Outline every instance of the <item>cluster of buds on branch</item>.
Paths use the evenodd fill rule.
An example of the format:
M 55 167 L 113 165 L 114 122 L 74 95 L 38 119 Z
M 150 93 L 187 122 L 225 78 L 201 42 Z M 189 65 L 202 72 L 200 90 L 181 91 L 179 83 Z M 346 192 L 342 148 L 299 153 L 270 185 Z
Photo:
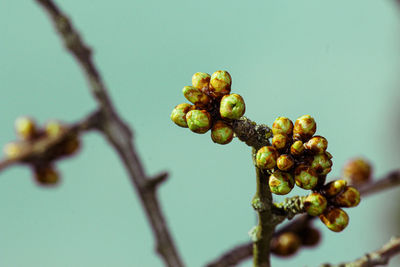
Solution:
M 39 128 L 33 119 L 28 117 L 19 117 L 15 123 L 15 131 L 20 140 L 6 144 L 4 148 L 4 153 L 7 160 L 15 160 L 30 165 L 33 171 L 36 182 L 41 185 L 48 186 L 57 184 L 59 181 L 59 175 L 54 165 L 55 161 L 61 158 L 75 154 L 81 145 L 77 134 L 70 133 L 64 138 L 60 139 L 61 136 L 68 132 L 68 126 L 58 121 L 50 121 L 45 124 L 43 128 Z M 47 149 L 41 147 L 45 144 L 54 141 L 54 145 Z

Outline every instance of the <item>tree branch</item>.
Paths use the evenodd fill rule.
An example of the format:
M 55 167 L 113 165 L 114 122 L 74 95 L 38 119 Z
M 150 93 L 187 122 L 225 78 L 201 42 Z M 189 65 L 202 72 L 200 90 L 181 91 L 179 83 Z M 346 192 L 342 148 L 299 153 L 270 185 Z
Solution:
M 234 132 L 238 138 L 240 140 L 244 142 L 249 146 L 253 147 L 257 150 L 264 146 L 270 145 L 269 139 L 272 135 L 271 129 L 267 125 L 263 124 L 257 124 L 244 116 L 239 119 L 232 122 L 232 125 Z
M 156 186 L 149 186 L 149 184 L 156 184 L 164 180 L 166 176 L 162 179 L 150 180 L 145 174 L 143 166 L 136 152 L 132 139 L 132 133 L 130 129 L 116 112 L 98 70 L 93 62 L 91 55 L 91 50 L 84 42 L 68 18 L 61 11 L 52 0 L 36 0 L 45 10 L 50 16 L 67 49 L 75 58 L 82 69 L 88 81 L 93 95 L 97 101 L 101 114 L 99 124 L 99 129 L 105 136 L 119 155 L 127 170 L 131 181 L 136 191 L 140 197 L 142 204 L 152 228 L 154 236 L 157 242 L 157 251 L 164 261 L 165 265 L 173 267 L 178 267 L 183 266 L 182 261 L 174 244 L 162 212 L 156 193 Z

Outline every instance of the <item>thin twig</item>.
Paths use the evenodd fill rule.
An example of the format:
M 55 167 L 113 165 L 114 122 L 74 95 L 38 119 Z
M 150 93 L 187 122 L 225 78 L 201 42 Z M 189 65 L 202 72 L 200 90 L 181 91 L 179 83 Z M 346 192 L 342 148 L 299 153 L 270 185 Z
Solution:
M 36 0 L 47 12 L 50 16 L 67 49 L 76 59 L 80 66 L 81 66 L 88 81 L 93 95 L 98 103 L 101 114 L 99 129 L 103 133 L 119 155 L 125 166 L 129 174 L 130 179 L 142 202 L 142 205 L 150 222 L 154 236 L 157 242 L 157 250 L 167 266 L 176 267 L 184 266 L 180 257 L 170 234 L 157 197 L 155 183 L 161 183 L 166 177 L 154 180 L 148 178 L 145 174 L 143 166 L 135 149 L 132 139 L 132 133 L 130 129 L 116 112 L 98 70 L 93 62 L 91 55 L 91 50 L 84 42 L 68 18 L 61 11 L 52 0 Z

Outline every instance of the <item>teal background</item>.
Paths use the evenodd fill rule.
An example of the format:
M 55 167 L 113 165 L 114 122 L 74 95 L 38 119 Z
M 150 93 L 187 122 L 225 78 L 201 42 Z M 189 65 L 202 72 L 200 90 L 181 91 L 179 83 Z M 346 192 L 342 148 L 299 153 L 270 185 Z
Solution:
M 251 165 L 250 148 L 237 140 L 226 146 L 213 145 L 209 134 L 198 135 L 174 125 L 169 118 L 172 107 L 185 101 L 180 88 L 190 84 L 192 74 L 199 71 L 211 73 L 219 69 L 229 70 L 233 79 L 233 92 L 241 94 L 247 103 L 246 115 L 257 122 L 271 124 L 277 116 L 288 116 L 294 120 L 301 115 L 310 114 L 317 120 L 317 133 L 328 138 L 330 151 L 334 157 L 334 166 L 330 177 L 339 177 L 344 162 L 354 156 L 364 156 L 373 161 L 377 177 L 399 166 L 400 158 L 398 137 L 399 117 L 400 23 L 400 10 L 392 0 L 318 0 L 290 1 L 286 0 L 218 1 L 109 1 L 70 0 L 57 1 L 79 29 L 85 39 L 94 49 L 94 56 L 119 111 L 134 129 L 135 143 L 149 175 L 165 170 L 170 172 L 170 179 L 159 190 L 162 205 L 176 242 L 188 266 L 201 266 L 232 246 L 249 240 L 247 233 L 257 220 L 249 203 L 255 190 L 254 170 Z M 59 162 L 58 167 L 63 179 L 61 185 L 51 190 L 35 186 L 27 167 L 12 167 L 0 174 L 0 267 L 39 266 L 43 267 L 92 266 L 163 266 L 154 252 L 154 242 L 138 199 L 116 154 L 97 133 L 89 133 L 83 137 L 83 148 L 77 156 Z M 15 139 L 13 125 L 15 118 L 21 115 L 31 115 L 40 123 L 53 118 L 73 123 L 95 108 L 96 104 L 90 94 L 85 80 L 72 57 L 67 54 L 46 15 L 34 1 L 0 1 L 0 145 Z M 323 242 L 315 249 L 305 249 L 289 260 L 273 258 L 273 266 L 316 266 L 323 262 L 337 263 L 353 259 L 379 247 L 397 232 L 392 227 L 391 213 L 399 209 L 394 197 L 400 192 L 396 189 L 363 200 L 358 208 L 347 210 L 351 219 L 348 229 L 339 234 L 330 232 L 317 220 L 315 225 L 323 232 Z M 306 194 L 302 189 L 292 194 Z M 241 266 L 252 266 L 249 260 Z

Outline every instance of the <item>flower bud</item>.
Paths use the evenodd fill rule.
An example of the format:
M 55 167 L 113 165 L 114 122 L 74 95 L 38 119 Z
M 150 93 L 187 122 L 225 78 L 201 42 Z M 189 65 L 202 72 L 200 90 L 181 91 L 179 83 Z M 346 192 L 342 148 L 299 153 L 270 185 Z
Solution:
M 269 180 L 269 187 L 271 192 L 278 195 L 285 195 L 287 194 L 293 189 L 294 185 L 294 181 L 292 176 L 290 173 L 279 171 L 275 171 L 270 175 Z
M 80 141 L 77 135 L 75 135 L 68 137 L 62 144 L 62 153 L 63 155 L 68 156 L 72 155 L 76 153 L 80 147 Z
M 325 151 L 325 153 L 329 159 L 332 159 L 334 157 L 331 155 L 332 154 L 327 151 Z
M 191 86 L 185 86 L 182 91 L 186 99 L 197 106 L 202 107 L 203 107 L 207 106 L 210 102 L 211 100 L 209 96 L 208 96 L 199 89 L 195 87 Z
M 346 163 L 343 169 L 343 175 L 346 180 L 351 184 L 356 185 L 361 185 L 370 181 L 371 179 L 372 168 L 369 162 L 362 158 L 356 158 L 351 160 Z
M 277 166 L 280 170 L 285 171 L 289 170 L 293 167 L 295 162 L 292 156 L 291 156 L 287 154 L 282 154 L 284 155 L 280 155 L 277 160 Z
M 196 88 L 202 90 L 203 88 L 207 88 L 209 86 L 210 78 L 211 77 L 209 74 L 200 72 L 196 72 L 192 77 L 192 85 Z
M 15 124 L 15 130 L 18 136 L 23 140 L 28 140 L 34 138 L 37 132 L 36 133 L 36 128 L 35 123 L 33 119 L 29 117 L 20 117 L 16 119 Z
M 271 252 L 279 256 L 288 256 L 292 255 L 297 252 L 297 251 L 300 247 L 301 243 L 301 241 L 299 237 L 296 233 L 292 232 L 284 232 L 271 240 Z
M 45 126 L 45 132 L 47 136 L 52 138 L 56 138 L 62 134 L 65 130 L 65 127 L 61 122 L 54 120 L 50 121 L 48 121 Z
M 318 154 L 313 157 L 313 160 L 311 164 L 311 168 L 312 168 L 320 175 L 327 175 L 331 170 L 332 165 L 332 161 L 329 158 L 325 153 L 321 154 Z
M 355 188 L 351 186 L 348 186 L 344 188 L 343 192 L 342 192 L 335 197 L 333 201 L 335 204 L 341 207 L 354 207 L 358 205 L 360 201 L 360 195 L 359 191 Z
M 327 206 L 327 201 L 325 197 L 319 193 L 314 192 L 314 193 L 309 194 L 306 198 L 304 202 L 304 206 L 307 213 L 312 216 L 317 216 L 323 213 Z
M 47 166 L 35 166 L 34 170 L 35 178 L 35 179 L 39 184 L 47 186 L 54 185 L 59 182 L 59 175 L 57 171 L 51 166 L 49 165 L 45 165 Z
M 187 124 L 190 130 L 196 133 L 202 134 L 208 131 L 211 127 L 212 120 L 210 115 L 207 111 L 203 110 L 192 110 L 187 113 L 186 118 Z
M 314 246 L 318 244 L 321 238 L 321 234 L 320 234 L 319 230 L 309 227 L 305 227 L 307 228 L 303 229 L 298 233 L 301 240 L 301 244 L 304 246 Z
M 293 122 L 289 119 L 285 117 L 278 117 L 274 122 L 272 126 L 272 129 L 273 135 L 280 134 L 284 134 L 288 136 L 289 136 L 292 134 L 293 128 Z
M 231 89 L 231 84 L 232 82 L 230 74 L 226 71 L 222 71 L 221 70 L 214 72 L 211 76 L 209 90 L 210 88 L 210 93 L 215 97 L 221 97 L 230 93 Z
M 7 159 L 15 159 L 21 156 L 23 151 L 23 148 L 21 143 L 12 142 L 7 144 L 6 144 L 3 149 L 4 154 Z
M 318 176 L 315 170 L 304 164 L 301 164 L 296 167 L 294 172 L 296 185 L 304 189 L 308 190 L 312 189 L 317 185 L 318 181 Z
M 303 154 L 304 150 L 303 142 L 299 140 L 297 141 L 295 141 L 292 145 L 290 149 L 290 153 L 294 156 L 299 156 Z
M 220 144 L 227 144 L 231 142 L 233 138 L 233 131 L 232 127 L 227 124 L 223 121 L 217 121 L 213 126 L 211 132 L 211 137 L 214 142 Z
M 319 216 L 320 220 L 331 230 L 335 232 L 340 232 L 345 229 L 349 222 L 349 218 L 346 212 L 343 210 L 339 208 L 327 208 L 324 213 Z
M 281 150 L 279 149 L 284 149 L 288 144 L 289 143 L 289 139 L 286 135 L 282 134 L 277 134 L 273 136 L 272 140 L 272 144 L 276 149 Z
M 314 136 L 306 143 L 304 145 L 305 148 L 315 154 L 320 154 L 326 151 L 328 144 L 327 139 L 321 136 Z
M 275 167 L 276 165 L 276 161 L 279 155 L 275 148 L 271 146 L 264 146 L 257 151 L 256 158 L 256 164 L 258 168 L 265 169 L 271 169 Z
M 314 119 L 309 115 L 305 115 L 300 117 L 295 121 L 295 123 L 293 131 L 293 137 L 300 140 L 305 141 L 312 137 L 315 134 L 316 130 L 316 124 Z
M 245 114 L 245 104 L 243 99 L 240 95 L 236 94 L 229 94 L 231 95 L 226 95 L 221 99 L 220 106 L 220 114 L 222 118 L 233 119 L 238 119 Z
M 330 197 L 336 196 L 338 194 L 346 187 L 347 183 L 345 180 L 337 180 L 330 182 L 324 186 L 323 191 L 325 195 L 325 196 Z
M 186 117 L 187 113 L 194 107 L 191 105 L 186 103 L 182 103 L 182 104 L 177 105 L 173 110 L 170 117 L 171 117 L 171 120 L 176 124 L 181 127 L 187 128 L 188 126 L 186 119 Z

